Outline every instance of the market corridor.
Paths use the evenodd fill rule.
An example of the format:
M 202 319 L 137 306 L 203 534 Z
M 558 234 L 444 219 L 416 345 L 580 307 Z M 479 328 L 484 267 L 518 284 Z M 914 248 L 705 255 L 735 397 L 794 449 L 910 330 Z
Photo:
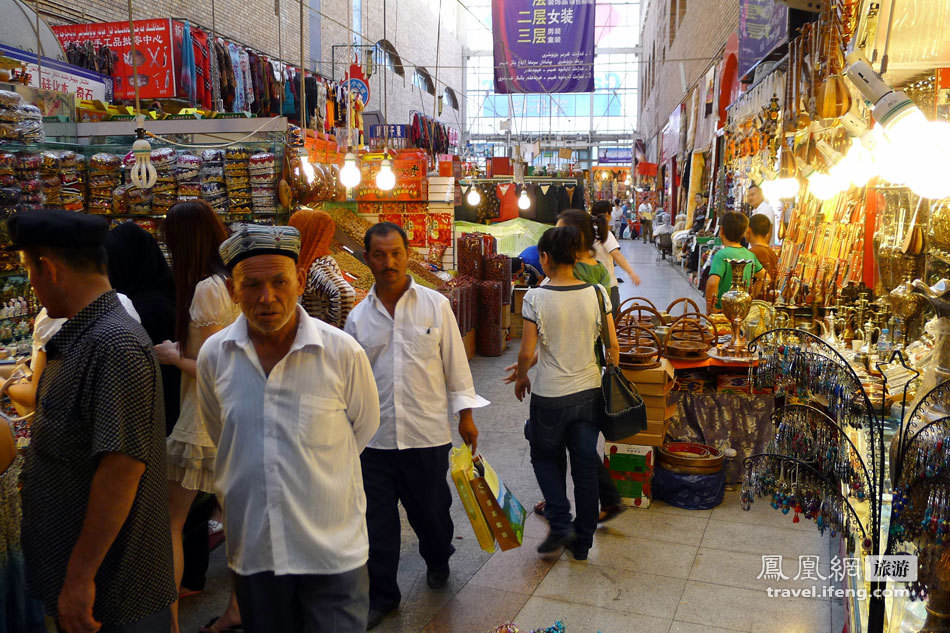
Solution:
M 832 544 L 828 535 L 821 537 L 812 521 L 792 522 L 792 518 L 770 508 L 766 500 L 757 501 L 750 512 L 740 510 L 737 490 L 727 491 L 723 504 L 712 510 L 688 511 L 657 502 L 647 509 L 631 509 L 597 532 L 588 562 L 576 562 L 568 555 L 541 558 L 534 550 L 547 533 L 546 523 L 533 514 L 528 516 L 523 547 L 490 555 L 480 550 L 457 497 L 452 507 L 457 553 L 451 558 L 452 572 L 446 589 L 429 590 L 425 578 L 426 566 L 418 552 L 416 537 L 404 518 L 399 578 L 403 596 L 402 608 L 373 631 L 384 633 L 486 633 L 512 619 L 524 633 L 562 620 L 568 633 L 723 633 L 730 631 L 826 633 L 842 631 L 841 603 L 823 599 L 769 597 L 766 588 L 797 589 L 823 584 L 817 581 L 794 580 L 801 556 L 819 556 L 818 573 L 827 577 Z M 541 499 L 522 429 L 529 406 L 516 400 L 512 389 L 502 383 L 503 368 L 515 361 L 518 340 L 499 358 L 476 357 L 470 362 L 478 391 L 493 404 L 476 412 L 480 451 L 528 509 Z M 700 303 L 701 296 L 668 261 L 659 261 L 654 247 L 622 239 L 622 251 L 643 280 L 641 287 L 621 283 L 621 297 L 643 296 L 664 307 L 677 297 L 688 296 Z M 228 600 L 228 575 L 222 546 L 214 552 L 204 593 L 181 601 L 181 630 L 192 633 L 221 611 Z M 786 581 L 759 580 L 765 555 L 784 556 Z

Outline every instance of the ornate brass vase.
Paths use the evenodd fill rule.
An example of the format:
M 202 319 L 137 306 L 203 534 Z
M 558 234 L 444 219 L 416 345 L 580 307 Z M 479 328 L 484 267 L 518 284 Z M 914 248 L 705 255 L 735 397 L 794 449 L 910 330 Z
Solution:
M 742 332 L 742 323 L 748 314 L 752 303 L 752 297 L 748 290 L 748 283 L 744 278 L 744 271 L 751 262 L 747 260 L 735 259 L 726 259 L 725 263 L 731 267 L 732 277 L 731 287 L 721 298 L 722 309 L 723 313 L 729 321 L 732 329 L 732 340 L 723 351 L 730 356 L 748 356 L 747 343 Z

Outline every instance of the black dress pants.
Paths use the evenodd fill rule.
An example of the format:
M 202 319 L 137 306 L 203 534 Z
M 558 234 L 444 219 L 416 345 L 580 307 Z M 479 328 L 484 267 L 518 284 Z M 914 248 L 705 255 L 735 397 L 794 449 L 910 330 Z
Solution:
M 402 502 L 409 522 L 419 540 L 419 551 L 430 570 L 447 570 L 450 556 L 456 551 L 452 543 L 454 535 L 454 526 L 449 513 L 452 497 L 447 480 L 450 444 L 435 447 L 398 450 L 365 449 L 361 455 L 362 473 L 367 502 L 367 522 L 369 537 L 369 550 L 370 608 L 385 611 L 397 607 L 401 599 L 397 578 L 401 539 L 401 527 L 398 503 Z
M 242 630 L 252 633 L 365 633 L 368 613 L 367 578 L 365 565 L 354 570 L 336 574 L 276 575 L 272 572 L 262 572 L 246 576 L 231 572 L 242 621 Z

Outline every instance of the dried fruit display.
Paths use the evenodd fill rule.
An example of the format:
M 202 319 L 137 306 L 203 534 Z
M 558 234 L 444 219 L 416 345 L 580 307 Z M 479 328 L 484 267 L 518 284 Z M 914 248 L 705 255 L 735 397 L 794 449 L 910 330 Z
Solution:
M 331 256 L 345 273 L 349 273 L 347 279 L 354 289 L 361 289 L 367 291 L 371 289 L 374 283 L 374 278 L 370 269 L 355 257 L 349 253 L 342 250 L 331 254 Z

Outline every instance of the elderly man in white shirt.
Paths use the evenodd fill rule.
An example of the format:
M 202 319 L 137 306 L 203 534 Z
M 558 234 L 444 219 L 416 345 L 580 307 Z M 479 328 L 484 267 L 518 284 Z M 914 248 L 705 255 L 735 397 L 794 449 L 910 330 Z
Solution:
M 209 338 L 199 353 L 197 368 L 199 413 L 217 447 L 215 485 L 223 505 L 228 555 L 244 631 L 266 633 L 278 631 L 325 631 L 359 633 L 365 631 L 368 608 L 368 539 L 359 455 L 378 429 L 380 404 L 367 355 L 352 337 L 310 316 L 296 303 L 305 286 L 305 273 L 295 269 L 301 241 L 296 228 L 247 225 L 220 246 L 221 256 L 233 275 L 227 282 L 229 293 L 244 313 L 230 326 Z
M 419 550 L 427 565 L 427 584 L 436 590 L 447 583 L 454 530 L 449 511 L 452 499 L 447 480 L 449 451 L 452 439 L 447 414 L 459 414 L 459 431 L 463 441 L 475 448 L 478 434 L 470 409 L 489 404 L 476 394 L 461 336 L 448 299 L 437 292 L 415 284 L 408 274 L 408 238 L 400 226 L 383 222 L 370 228 L 364 239 L 367 263 L 376 278 L 368 297 L 349 314 L 344 330 L 356 338 L 369 355 L 380 397 L 380 429 L 361 456 L 368 507 L 370 599 L 369 629 L 374 627 L 390 612 L 397 608 L 401 599 L 397 578 L 400 550 L 400 520 L 397 503 L 401 501 L 419 541 Z
M 750 216 L 757 214 L 765 215 L 772 221 L 773 231 L 771 238 L 771 245 L 778 244 L 778 219 L 772 205 L 766 200 L 760 187 L 756 185 L 752 185 L 748 190 L 746 196 L 746 201 L 752 209 Z

